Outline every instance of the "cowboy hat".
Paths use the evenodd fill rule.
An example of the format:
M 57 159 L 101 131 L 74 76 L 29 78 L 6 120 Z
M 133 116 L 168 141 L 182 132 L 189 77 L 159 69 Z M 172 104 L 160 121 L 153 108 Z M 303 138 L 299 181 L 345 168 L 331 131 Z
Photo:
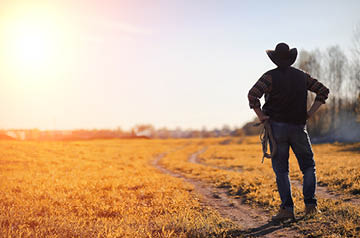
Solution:
M 275 50 L 267 50 L 266 52 L 269 57 L 272 61 L 274 63 L 278 66 L 281 67 L 286 67 L 290 66 L 295 62 L 297 55 L 297 49 L 295 48 L 289 49 L 289 46 L 285 43 L 280 43 L 276 46 Z

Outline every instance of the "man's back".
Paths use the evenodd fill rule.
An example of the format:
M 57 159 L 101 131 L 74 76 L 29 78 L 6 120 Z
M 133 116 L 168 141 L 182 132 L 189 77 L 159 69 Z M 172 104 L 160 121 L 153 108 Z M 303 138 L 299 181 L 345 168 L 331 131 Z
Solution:
M 265 98 L 266 102 L 263 108 L 264 113 L 268 115 L 274 121 L 296 124 L 306 124 L 307 108 L 307 83 L 306 85 L 308 75 L 304 73 L 304 72 L 292 67 L 287 67 L 285 68 L 278 68 L 271 70 L 266 73 L 267 77 L 271 77 L 271 88 L 270 92 L 266 93 Z

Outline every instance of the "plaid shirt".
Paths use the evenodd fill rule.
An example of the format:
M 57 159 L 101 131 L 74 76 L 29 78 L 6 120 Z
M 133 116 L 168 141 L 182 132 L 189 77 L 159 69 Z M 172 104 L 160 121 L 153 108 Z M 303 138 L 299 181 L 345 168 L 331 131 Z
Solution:
M 250 90 L 248 94 L 248 97 L 250 108 L 260 108 L 261 104 L 259 99 L 266 93 L 270 93 L 271 91 L 272 82 L 272 78 L 270 75 L 264 74 L 256 83 Z M 308 75 L 307 80 L 307 89 L 316 94 L 315 102 L 316 101 L 318 101 L 324 104 L 327 98 L 328 98 L 329 91 L 330 90 L 317 80 Z

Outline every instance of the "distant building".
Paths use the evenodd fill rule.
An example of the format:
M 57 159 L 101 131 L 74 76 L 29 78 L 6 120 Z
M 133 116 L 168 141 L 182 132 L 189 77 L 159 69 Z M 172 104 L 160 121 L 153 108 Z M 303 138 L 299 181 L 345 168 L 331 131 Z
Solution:
M 6 135 L 18 140 L 25 140 L 26 138 L 26 134 L 24 130 L 9 130 L 5 132 Z

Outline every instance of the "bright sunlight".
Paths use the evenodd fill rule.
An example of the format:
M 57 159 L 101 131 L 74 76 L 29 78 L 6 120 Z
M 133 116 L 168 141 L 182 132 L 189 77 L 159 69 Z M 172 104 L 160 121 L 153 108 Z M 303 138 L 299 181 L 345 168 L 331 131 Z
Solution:
M 13 37 L 12 53 L 15 60 L 19 65 L 19 66 L 39 69 L 47 65 L 49 61 L 53 60 L 52 58 L 56 45 L 56 40 L 50 32 L 46 28 L 46 26 L 42 26 L 38 24 L 30 22 L 22 22 L 22 24 L 17 25 L 18 29 L 15 29 Z
M 54 12 L 46 8 L 37 6 L 28 7 L 20 6 L 16 6 L 18 7 L 10 10 L 5 18 L 3 24 L 3 32 L 5 55 L 7 63 L 12 72 L 15 73 L 29 76 L 38 75 L 45 75 L 52 71 L 61 61 L 61 49 L 64 32 L 61 31 L 62 27 L 60 22 L 58 21 Z

